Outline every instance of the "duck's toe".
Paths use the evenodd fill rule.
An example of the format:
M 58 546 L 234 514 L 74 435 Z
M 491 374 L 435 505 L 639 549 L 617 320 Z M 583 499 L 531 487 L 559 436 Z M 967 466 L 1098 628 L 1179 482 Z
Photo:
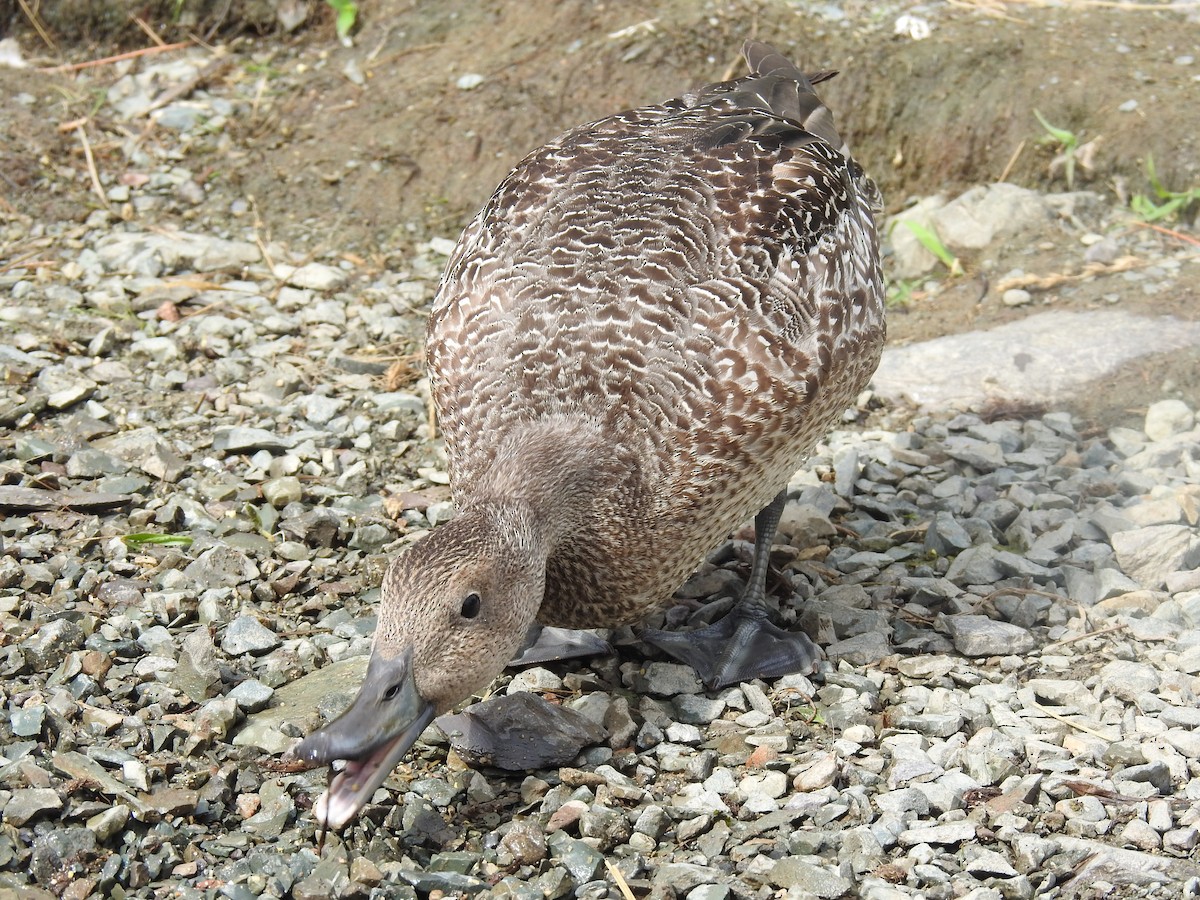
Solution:
M 518 667 L 577 658 L 613 654 L 613 649 L 610 643 L 594 631 L 542 626 L 535 623 L 528 631 L 524 645 L 508 665 Z
M 682 662 L 692 666 L 708 688 L 716 690 L 756 678 L 774 678 L 789 674 L 809 674 L 814 670 L 820 657 L 820 650 L 805 633 L 784 631 L 763 617 L 740 615 L 736 609 L 707 627 L 689 631 L 643 630 L 642 640 Z

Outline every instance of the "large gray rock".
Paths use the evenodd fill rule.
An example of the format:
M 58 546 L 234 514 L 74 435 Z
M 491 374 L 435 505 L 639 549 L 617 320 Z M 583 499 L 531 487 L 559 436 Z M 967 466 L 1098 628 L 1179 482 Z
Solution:
M 883 398 L 910 401 L 928 410 L 981 406 L 991 400 L 1029 401 L 1043 405 L 1064 402 L 1138 358 L 1200 346 L 1200 323 L 1165 317 L 1140 316 L 1120 310 L 1107 309 L 1078 312 L 1058 310 L 1037 314 L 989 330 L 967 332 L 886 350 L 873 380 L 874 391 Z

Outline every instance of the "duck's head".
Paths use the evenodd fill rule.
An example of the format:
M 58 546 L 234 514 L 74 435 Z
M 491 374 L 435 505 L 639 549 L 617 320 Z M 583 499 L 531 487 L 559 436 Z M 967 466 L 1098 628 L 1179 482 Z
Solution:
M 369 799 L 432 720 L 489 683 L 516 653 L 539 609 L 544 592 L 546 555 L 533 515 L 519 507 L 484 504 L 464 511 L 393 562 L 383 578 L 378 625 L 365 679 L 353 704 L 337 719 L 303 740 L 293 751 L 297 757 L 316 764 L 345 760 L 347 765 L 332 780 L 313 812 L 320 824 L 337 829 L 345 825 Z

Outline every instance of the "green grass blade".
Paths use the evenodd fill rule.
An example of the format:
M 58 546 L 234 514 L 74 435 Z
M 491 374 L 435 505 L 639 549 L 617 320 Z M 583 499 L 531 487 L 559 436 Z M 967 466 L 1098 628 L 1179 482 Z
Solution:
M 1050 137 L 1062 145 L 1065 149 L 1072 150 L 1076 148 L 1078 144 L 1078 139 L 1074 132 L 1051 125 L 1040 112 L 1036 107 L 1033 111 L 1035 116 Z
M 904 224 L 916 238 L 923 247 L 933 255 L 953 274 L 962 274 L 962 267 L 959 261 L 946 247 L 934 230 L 914 221 L 904 221 Z
M 335 26 L 338 37 L 343 40 L 347 37 L 356 24 L 358 9 L 357 3 L 352 0 L 326 0 L 326 3 L 336 12 L 336 22 Z
M 193 538 L 187 535 L 152 533 L 137 533 L 123 536 L 122 541 L 129 547 L 133 549 L 147 545 L 160 545 L 189 547 L 193 542 Z

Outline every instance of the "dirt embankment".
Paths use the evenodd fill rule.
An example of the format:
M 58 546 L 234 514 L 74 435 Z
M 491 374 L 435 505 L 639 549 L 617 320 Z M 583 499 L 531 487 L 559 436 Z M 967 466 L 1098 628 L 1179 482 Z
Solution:
M 894 16 L 870 20 L 848 5 L 839 23 L 790 3 L 723 3 L 712 7 L 674 0 L 651 10 L 640 4 L 537 0 L 482 5 L 386 0 L 364 10 L 354 48 L 337 45 L 324 9 L 306 33 L 234 41 L 238 65 L 220 77 L 266 77 L 259 116 L 234 125 L 238 151 L 213 163 L 232 192 L 252 194 L 267 223 L 284 235 L 331 225 L 342 245 L 370 249 L 395 241 L 397 228 L 411 223 L 451 232 L 482 202 L 507 169 L 528 151 L 569 126 L 739 72 L 738 46 L 750 34 L 775 42 L 813 67 L 842 70 L 825 91 L 857 153 L 883 187 L 893 210 L 912 196 L 959 189 L 1001 177 L 1032 187 L 1064 187 L 1061 166 L 1052 177 L 1050 162 L 1063 148 L 1050 143 L 1033 110 L 1092 147 L 1079 154 L 1076 182 L 1123 194 L 1149 191 L 1144 165 L 1151 155 L 1165 184 L 1178 187 L 1200 184 L 1200 106 L 1196 102 L 1200 25 L 1180 12 L 1102 8 L 1044 9 L 1019 4 L 999 10 L 941 7 L 927 14 L 933 32 L 923 41 L 892 33 Z M 27 170 L 36 143 L 72 156 L 79 150 L 71 135 L 22 140 L 21 123 L 12 122 L 4 169 Z M 86 111 L 90 91 L 104 89 L 104 74 L 92 71 L 87 89 L 61 74 L 64 114 Z M 17 178 L 8 201 L 33 214 L 42 201 L 35 178 Z M 213 13 L 194 3 L 187 8 L 199 24 L 213 27 Z M 78 37 L 99 31 L 104 22 L 92 11 Z M 250 30 L 269 24 L 244 4 Z M 62 35 L 68 57 L 88 52 Z M 24 44 L 37 48 L 37 40 L 25 23 Z

